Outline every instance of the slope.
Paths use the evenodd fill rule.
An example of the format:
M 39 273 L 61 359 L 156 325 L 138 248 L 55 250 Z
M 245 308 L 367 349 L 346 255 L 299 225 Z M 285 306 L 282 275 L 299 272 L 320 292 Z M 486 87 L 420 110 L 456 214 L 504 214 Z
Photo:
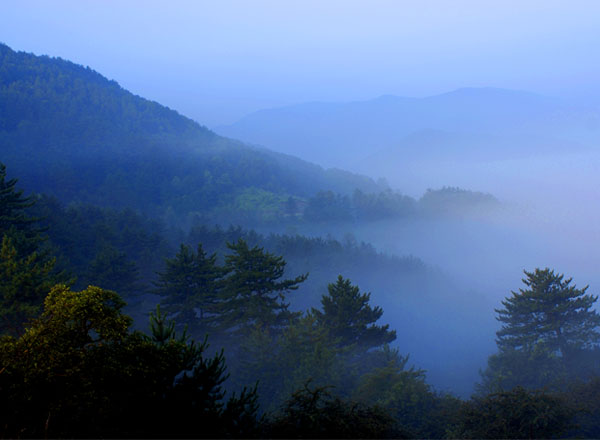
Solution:
M 82 202 L 108 206 L 135 208 L 151 215 L 181 219 L 193 215 L 202 215 L 212 219 L 227 217 L 241 204 L 257 203 L 262 211 L 258 216 L 276 213 L 288 196 L 306 197 L 325 189 L 348 194 L 357 188 L 367 191 L 378 191 L 378 185 L 368 178 L 337 170 L 328 170 L 292 157 L 253 147 L 219 136 L 206 128 L 168 108 L 134 95 L 91 69 L 61 59 L 18 52 L 0 44 L 0 158 L 20 179 L 22 185 L 29 191 L 42 191 L 56 196 L 64 202 Z
M 569 102 L 525 92 L 492 88 L 465 88 L 439 95 L 418 99 L 387 95 L 367 101 L 343 103 L 309 103 L 260 111 L 249 115 L 232 125 L 215 128 L 218 133 L 262 145 L 328 166 L 354 167 L 366 157 L 380 150 L 399 146 L 413 133 L 428 130 L 470 134 L 470 145 L 475 142 L 480 149 L 509 158 L 503 149 L 515 141 L 530 153 L 546 152 L 543 141 L 530 144 L 530 138 L 563 139 L 588 145 L 598 140 L 598 128 L 600 124 L 600 110 L 598 106 Z M 505 136 L 507 141 L 490 145 L 486 144 L 488 136 Z M 451 138 L 448 143 L 454 154 L 462 155 L 462 149 Z

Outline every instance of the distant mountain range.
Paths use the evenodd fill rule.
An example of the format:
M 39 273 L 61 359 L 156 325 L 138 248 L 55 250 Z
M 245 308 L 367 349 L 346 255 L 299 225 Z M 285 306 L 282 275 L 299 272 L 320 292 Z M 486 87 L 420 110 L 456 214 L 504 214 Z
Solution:
M 526 92 L 492 88 L 463 88 L 444 94 L 423 98 L 406 98 L 387 95 L 367 101 L 343 103 L 307 103 L 255 112 L 228 126 L 217 127 L 216 131 L 221 134 L 298 156 L 325 166 L 336 166 L 377 175 L 379 165 L 396 166 L 403 160 L 425 159 L 435 161 L 441 158 L 453 157 L 468 160 L 489 160 L 508 159 L 526 155 L 586 148 L 600 141 L 600 107 L 573 103 Z
M 9 176 L 20 178 L 20 185 L 28 191 L 37 191 L 52 194 L 65 202 L 82 202 L 115 207 L 131 207 L 152 215 L 178 217 L 216 213 L 233 222 L 228 215 L 240 206 L 250 206 L 268 211 L 280 205 L 290 196 L 307 198 L 324 189 L 349 195 L 357 188 L 366 192 L 378 192 L 383 188 L 369 178 L 340 170 L 329 170 L 293 157 L 222 137 L 171 109 L 134 95 L 91 69 L 60 59 L 14 51 L 7 46 L 0 44 L 0 160 L 7 165 Z

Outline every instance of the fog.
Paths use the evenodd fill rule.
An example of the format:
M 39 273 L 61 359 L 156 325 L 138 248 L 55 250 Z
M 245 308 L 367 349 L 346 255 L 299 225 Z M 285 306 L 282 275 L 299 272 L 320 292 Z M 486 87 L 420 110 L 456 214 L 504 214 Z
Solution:
M 84 2 L 65 0 L 51 2 L 6 0 L 2 4 L 0 18 L 0 41 L 18 50 L 61 57 L 92 67 L 135 93 L 166 105 L 210 127 L 233 123 L 246 114 L 260 109 L 310 101 L 346 101 L 367 99 L 386 94 L 414 97 L 430 96 L 462 87 L 488 86 L 531 91 L 551 96 L 599 100 L 600 61 L 596 55 L 600 32 L 597 25 L 600 4 L 592 0 L 566 2 L 541 0 L 524 3 L 519 1 L 485 2 L 470 0 L 447 2 L 395 1 L 379 0 L 367 6 L 360 1 L 307 1 L 281 2 L 269 0 L 246 2 L 233 0 L 213 2 L 175 1 Z
M 344 168 L 386 180 L 392 189 L 419 199 L 430 188 L 455 187 L 489 193 L 499 199 L 499 205 L 489 210 L 457 213 L 443 218 L 411 219 L 355 225 L 326 227 L 316 233 L 328 233 L 342 240 L 348 232 L 390 254 L 416 256 L 441 271 L 448 281 L 432 286 L 407 286 L 373 282 L 373 296 L 386 310 L 384 320 L 399 330 L 398 348 L 411 354 L 415 364 L 428 370 L 431 382 L 439 388 L 466 395 L 478 378 L 478 370 L 485 367 L 487 356 L 495 351 L 495 331 L 499 329 L 494 312 L 504 298 L 522 287 L 523 271 L 548 267 L 573 278 L 579 287 L 590 285 L 590 293 L 598 294 L 600 286 L 597 264 L 600 254 L 598 191 L 600 187 L 598 145 L 600 141 L 598 106 L 558 100 L 530 93 L 496 89 L 464 89 L 424 99 L 385 97 L 350 103 L 309 103 L 266 110 L 249 115 L 236 123 L 219 129 L 221 133 L 270 147 L 278 146 L 281 150 L 328 166 Z
M 314 236 L 353 237 L 391 255 L 416 256 L 438 274 L 425 284 L 396 285 L 364 275 L 375 268 L 366 267 L 358 274 L 342 273 L 373 294 L 373 302 L 386 310 L 382 320 L 398 330 L 397 348 L 411 355 L 411 363 L 428 371 L 428 381 L 438 388 L 468 396 L 488 356 L 496 350 L 494 310 L 507 295 L 521 287 L 522 271 L 548 267 L 573 278 L 579 287 L 590 284 L 590 293 L 600 293 L 600 208 L 598 202 L 600 184 L 600 60 L 596 52 L 600 42 L 599 1 L 557 2 L 545 1 L 519 2 L 376 2 L 372 7 L 360 2 L 178 2 L 166 6 L 165 2 L 96 3 L 70 2 L 4 2 L 0 16 L 0 40 L 19 50 L 62 57 L 95 68 L 131 91 L 168 106 L 221 134 L 241 141 L 308 160 L 326 168 L 338 168 L 385 180 L 391 189 L 418 199 L 430 188 L 455 187 L 492 194 L 500 202 L 494 209 L 441 216 L 339 225 L 297 225 L 292 231 Z M 271 226 L 260 232 L 282 232 Z

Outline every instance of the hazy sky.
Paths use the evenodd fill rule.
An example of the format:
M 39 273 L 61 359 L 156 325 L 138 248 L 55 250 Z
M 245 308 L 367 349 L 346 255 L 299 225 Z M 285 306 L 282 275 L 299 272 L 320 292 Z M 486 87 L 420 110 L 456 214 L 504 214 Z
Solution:
M 137 94 L 163 103 L 209 126 L 230 123 L 249 112 L 262 108 L 313 100 L 346 100 L 365 99 L 384 94 L 424 96 L 467 86 L 490 86 L 528 90 L 556 96 L 600 98 L 600 1 L 507 1 L 422 1 L 310 1 L 258 0 L 172 1 L 52 1 L 2 0 L 0 7 L 0 40 L 16 50 L 58 56 L 89 66 Z

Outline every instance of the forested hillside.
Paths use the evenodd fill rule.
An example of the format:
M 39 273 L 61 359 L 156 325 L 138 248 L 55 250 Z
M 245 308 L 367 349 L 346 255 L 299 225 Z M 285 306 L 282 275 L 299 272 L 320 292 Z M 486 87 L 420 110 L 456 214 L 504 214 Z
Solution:
M 409 365 L 409 357 L 389 345 L 396 340 L 404 347 L 410 326 L 398 325 L 380 296 L 366 292 L 341 274 L 320 291 L 320 303 L 294 311 L 288 304 L 309 275 L 288 267 L 285 259 L 245 240 L 262 240 L 295 256 L 321 255 L 331 261 L 365 263 L 362 257 L 393 270 L 426 270 L 420 261 L 382 257 L 367 246 L 291 237 L 265 237 L 239 230 L 192 230 L 188 240 L 203 238 L 208 247 L 219 248 L 219 253 L 208 253 L 201 242 L 194 247 L 182 244 L 174 257 L 166 258 L 152 286 L 160 301 L 145 332 L 131 329 L 133 321 L 124 311 L 125 300 L 113 290 L 92 286 L 78 290 L 73 285 L 80 272 L 91 281 L 111 285 L 131 302 L 141 291 L 136 261 L 151 262 L 170 245 L 161 236 L 161 227 L 134 214 L 90 207 L 63 209 L 50 198 L 25 196 L 2 164 L 0 168 L 0 320 L 0 434 L 7 437 L 61 437 L 302 438 L 306 437 L 339 438 L 550 438 L 564 435 L 594 437 L 598 435 L 598 348 L 600 316 L 591 308 L 598 299 L 549 269 L 526 272 L 525 286 L 502 303 L 506 309 L 496 309 L 504 328 L 497 332 L 498 353 L 491 356 L 478 394 L 467 401 L 436 390 L 428 384 L 425 370 Z M 436 350 L 423 335 L 411 335 L 428 348 Z M 33 208 L 48 215 L 44 221 L 31 215 Z M 452 371 L 451 355 L 441 367 Z M 541 326 L 522 326 L 533 318 Z M 426 319 L 437 319 L 430 306 Z M 542 365 L 544 375 L 534 375 Z M 52 253 L 60 254 L 59 264 Z
M 193 220 L 211 224 L 216 223 L 254 225 L 328 221 L 366 221 L 384 218 L 398 218 L 432 212 L 429 205 L 420 210 L 418 201 L 390 189 L 385 182 L 375 183 L 372 179 L 337 169 L 325 169 L 291 156 L 249 146 L 217 135 L 206 128 L 168 108 L 134 95 L 91 69 L 60 59 L 15 52 L 5 45 L 0 45 L 0 142 L 3 162 L 20 177 L 21 184 L 28 190 L 53 195 L 64 203 L 79 202 L 111 207 L 136 209 L 176 225 L 189 225 Z M 454 211 L 466 211 L 481 204 L 473 197 L 471 205 L 459 204 Z
M 185 218 L 192 213 L 222 218 L 248 204 L 262 216 L 277 215 L 289 196 L 306 198 L 323 189 L 348 194 L 357 188 L 371 193 L 383 189 L 368 178 L 339 170 L 327 170 L 292 157 L 250 147 L 219 136 L 168 108 L 134 95 L 92 70 L 58 58 L 40 57 L 13 50 L 0 44 L 0 141 L 3 162 L 20 177 L 21 182 L 27 189 L 51 194 L 66 202 L 77 201 L 106 206 L 134 208 L 160 217 Z

